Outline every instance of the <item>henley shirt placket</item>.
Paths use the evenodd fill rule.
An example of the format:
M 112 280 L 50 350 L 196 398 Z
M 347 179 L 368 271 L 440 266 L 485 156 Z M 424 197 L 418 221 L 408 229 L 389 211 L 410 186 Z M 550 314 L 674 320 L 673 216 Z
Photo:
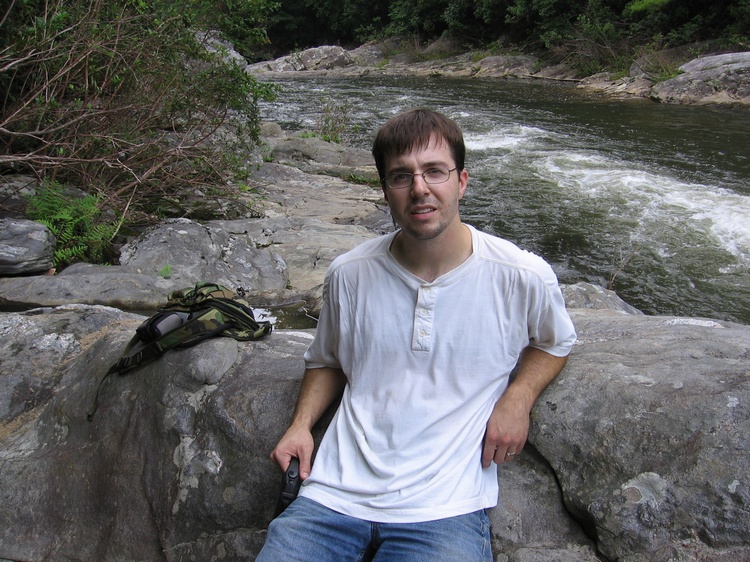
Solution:
M 423 285 L 418 288 L 416 307 L 415 306 L 412 340 L 412 350 L 417 351 L 430 351 L 431 349 L 435 308 L 437 298 L 438 290 L 437 286 Z

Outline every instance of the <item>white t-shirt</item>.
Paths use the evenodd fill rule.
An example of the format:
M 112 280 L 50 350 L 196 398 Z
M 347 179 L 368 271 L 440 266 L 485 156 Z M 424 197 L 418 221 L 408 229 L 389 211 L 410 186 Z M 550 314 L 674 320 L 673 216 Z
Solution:
M 334 260 L 325 276 L 323 306 L 315 338 L 305 355 L 306 368 L 328 367 L 341 368 L 348 379 L 339 407 L 321 443 L 312 471 L 299 494 L 339 512 L 370 521 L 403 523 L 427 521 L 459 515 L 494 506 L 498 499 L 497 467 L 481 468 L 481 446 L 487 422 L 523 349 L 530 345 L 557 356 L 567 356 L 576 336 L 553 271 L 544 260 L 506 241 L 471 228 L 473 249 L 471 257 L 461 265 L 428 284 L 399 265 L 388 250 L 396 233 L 373 239 Z

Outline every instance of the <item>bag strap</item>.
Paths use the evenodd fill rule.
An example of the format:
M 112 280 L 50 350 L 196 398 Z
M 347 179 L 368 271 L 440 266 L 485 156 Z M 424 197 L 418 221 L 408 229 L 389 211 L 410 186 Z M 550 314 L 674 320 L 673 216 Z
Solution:
M 271 321 L 256 321 L 252 307 L 237 299 L 231 298 L 235 293 L 221 285 L 210 282 L 199 282 L 192 288 L 174 291 L 168 295 L 168 304 L 160 309 L 161 312 L 144 321 L 126 347 L 119 360 L 111 366 L 99 383 L 94 399 L 92 410 L 88 413 L 87 418 L 91 422 L 98 407 L 99 396 L 104 383 L 114 374 L 122 375 L 140 366 L 154 361 L 170 349 L 191 347 L 205 340 L 223 334 L 242 341 L 256 340 L 270 333 L 273 328 Z M 150 337 L 148 327 L 161 327 L 157 322 L 169 312 L 178 312 L 184 316 L 181 324 L 163 334 L 153 330 L 156 334 L 152 340 L 146 342 L 145 337 Z M 209 330 L 205 329 L 209 315 L 215 326 Z M 218 311 L 221 319 L 217 321 L 216 314 L 212 311 Z M 249 332 L 249 335 L 240 335 L 240 332 Z M 237 292 L 242 297 L 245 292 Z
M 140 335 L 136 334 L 129 342 L 119 360 L 109 368 L 98 385 L 91 410 L 87 415 L 87 419 L 91 422 L 98 407 L 99 396 L 103 385 L 113 374 L 123 375 L 136 368 L 156 360 L 168 350 L 175 348 L 185 348 L 193 346 L 205 340 L 216 336 L 233 325 L 229 323 L 224 323 L 209 331 L 193 333 L 192 327 L 201 321 L 202 315 L 197 315 L 181 326 L 164 335 L 162 338 L 146 343 L 141 340 Z

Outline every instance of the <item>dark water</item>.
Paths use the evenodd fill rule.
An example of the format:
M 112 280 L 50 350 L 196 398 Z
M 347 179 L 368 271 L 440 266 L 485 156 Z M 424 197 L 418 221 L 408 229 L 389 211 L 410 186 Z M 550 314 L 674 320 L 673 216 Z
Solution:
M 464 129 L 470 184 L 462 209 L 464 220 L 544 256 L 554 267 L 562 283 L 587 281 L 614 288 L 625 300 L 647 313 L 706 317 L 750 323 L 750 111 L 662 105 L 643 100 L 614 101 L 586 94 L 570 84 L 530 81 L 370 78 L 324 79 L 285 79 L 279 100 L 262 105 L 262 116 L 290 129 L 315 128 L 326 106 L 346 107 L 352 127 L 346 142 L 368 148 L 376 128 L 395 113 L 417 106 L 434 108 L 454 118 Z

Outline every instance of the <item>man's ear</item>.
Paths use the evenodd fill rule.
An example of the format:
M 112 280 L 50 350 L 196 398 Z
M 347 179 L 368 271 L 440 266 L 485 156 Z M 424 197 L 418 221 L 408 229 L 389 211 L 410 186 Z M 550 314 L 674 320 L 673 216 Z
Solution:
M 459 174 L 459 199 L 463 198 L 468 185 L 469 175 L 467 170 L 463 169 Z

